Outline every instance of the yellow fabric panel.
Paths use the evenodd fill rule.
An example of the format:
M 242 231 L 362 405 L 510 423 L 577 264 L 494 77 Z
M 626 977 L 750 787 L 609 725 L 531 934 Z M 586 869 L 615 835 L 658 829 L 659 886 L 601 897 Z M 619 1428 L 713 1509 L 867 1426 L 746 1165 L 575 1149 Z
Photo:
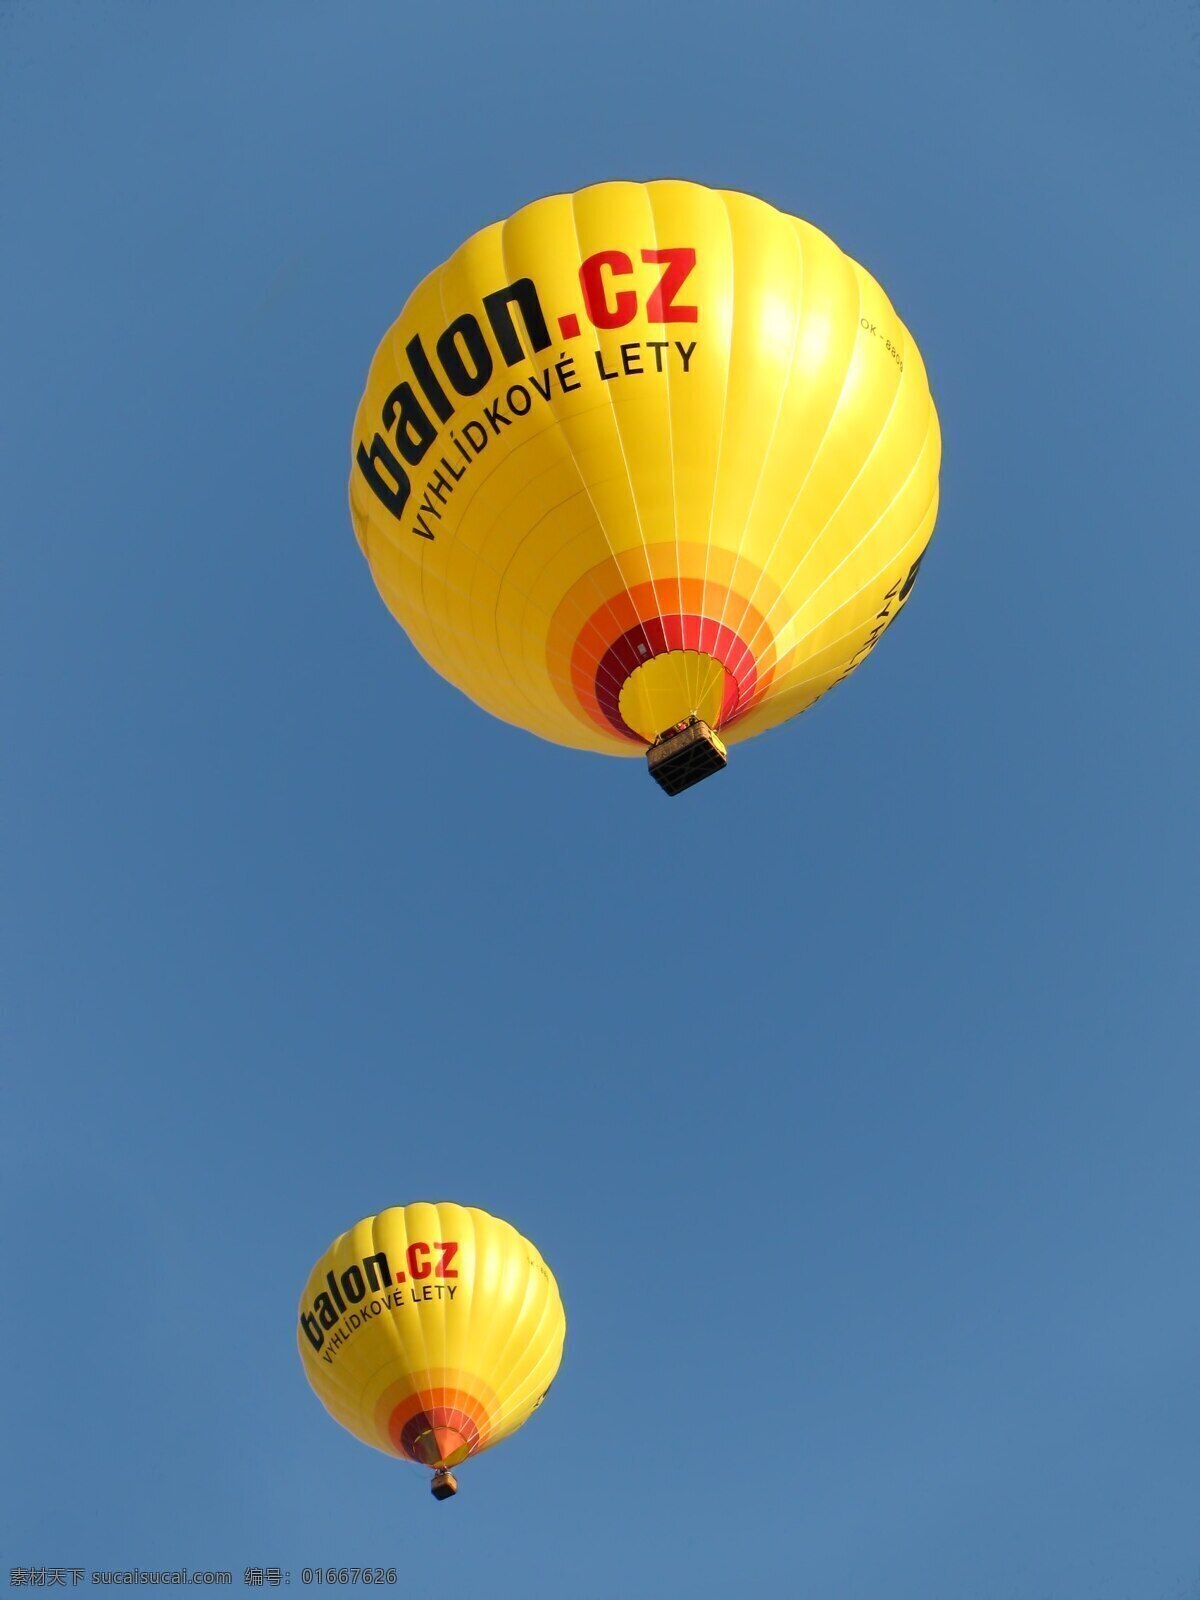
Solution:
M 538 201 L 478 233 L 419 285 L 377 351 L 354 424 L 350 502 L 355 530 L 383 598 L 429 663 L 492 713 L 559 743 L 616 754 L 637 754 L 653 718 L 679 722 L 702 700 L 731 744 L 798 712 L 863 660 L 904 600 L 936 515 L 941 436 L 921 356 L 878 283 L 817 229 L 750 196 L 673 181 L 607 183 Z M 647 678 L 647 661 L 667 662 Z

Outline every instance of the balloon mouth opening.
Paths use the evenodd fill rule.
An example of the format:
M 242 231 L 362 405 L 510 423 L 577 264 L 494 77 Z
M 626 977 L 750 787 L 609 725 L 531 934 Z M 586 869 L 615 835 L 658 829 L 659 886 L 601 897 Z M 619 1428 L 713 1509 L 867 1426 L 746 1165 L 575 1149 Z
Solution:
M 448 1428 L 435 1428 L 425 1438 L 426 1464 L 430 1466 L 443 1469 L 456 1464 L 465 1458 L 469 1451 L 469 1442 L 456 1430 Z
M 650 746 L 690 721 L 698 720 L 715 729 L 730 719 L 739 704 L 739 685 L 726 663 L 699 650 L 671 649 L 646 655 L 624 679 L 617 694 L 615 711 L 623 730 Z
M 404 1454 L 417 1464 L 436 1469 L 445 1469 L 459 1464 L 469 1456 L 478 1443 L 478 1431 L 470 1419 L 461 1414 L 441 1417 L 435 1413 L 452 1409 L 438 1407 L 433 1414 L 421 1412 L 405 1425 L 399 1443 Z

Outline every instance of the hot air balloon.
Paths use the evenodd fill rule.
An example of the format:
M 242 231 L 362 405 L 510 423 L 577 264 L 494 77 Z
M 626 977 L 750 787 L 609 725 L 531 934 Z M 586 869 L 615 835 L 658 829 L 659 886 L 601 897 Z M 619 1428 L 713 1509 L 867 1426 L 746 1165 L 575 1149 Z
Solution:
M 877 282 L 815 227 L 750 196 L 680 181 L 613 182 L 539 200 L 476 234 L 417 287 L 375 354 L 354 426 L 349 500 L 355 531 L 382 597 L 428 663 L 491 713 L 560 744 L 626 756 L 645 751 L 659 786 L 674 794 L 725 766 L 728 746 L 799 714 L 862 662 L 906 602 L 936 519 L 940 449 L 939 424 L 919 351 Z
M 386 1453 L 433 1469 L 432 1493 L 441 1501 L 458 1490 L 452 1469 L 516 1431 L 540 1405 L 559 1368 L 566 1322 L 556 1282 L 537 1249 L 509 1224 L 480 1210 L 451 1203 L 416 1203 L 368 1217 L 337 1238 L 313 1268 L 299 1304 L 298 1346 L 307 1379 L 330 1414 L 359 1439 Z

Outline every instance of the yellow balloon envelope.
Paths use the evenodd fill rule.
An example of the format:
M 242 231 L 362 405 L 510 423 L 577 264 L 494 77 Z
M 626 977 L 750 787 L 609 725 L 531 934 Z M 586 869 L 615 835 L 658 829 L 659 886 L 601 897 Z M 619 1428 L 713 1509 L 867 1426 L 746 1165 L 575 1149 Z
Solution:
M 539 200 L 475 235 L 418 286 L 376 353 L 354 426 L 350 498 L 354 527 L 383 599 L 432 666 L 493 714 L 564 745 L 630 755 L 697 718 L 734 743 L 801 712 L 861 663 L 906 601 L 936 518 L 941 435 L 921 356 L 878 283 L 816 228 L 750 196 L 680 181 L 612 182 Z
M 386 1210 L 342 1234 L 316 1263 L 300 1300 L 298 1344 L 307 1379 L 331 1415 L 359 1439 L 386 1453 L 435 1469 L 434 1494 L 442 1499 L 457 1487 L 449 1469 L 495 1444 L 519 1428 L 540 1405 L 559 1367 L 566 1322 L 556 1282 L 537 1249 L 509 1224 L 477 1209 L 450 1203 L 419 1203 Z

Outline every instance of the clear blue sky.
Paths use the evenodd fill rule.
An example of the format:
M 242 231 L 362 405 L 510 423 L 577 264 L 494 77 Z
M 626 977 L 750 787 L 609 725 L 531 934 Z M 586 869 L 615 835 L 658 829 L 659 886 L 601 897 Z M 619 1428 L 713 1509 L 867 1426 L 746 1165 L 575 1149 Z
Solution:
M 401 1587 L 513 1597 L 810 1596 L 815 1600 L 1191 1600 L 1200 1595 L 1200 1075 L 1197 1071 L 1197 283 L 1200 279 L 1200 12 L 1183 2 L 535 5 L 0 3 L 0 423 L 4 524 L 4 1343 L 0 1565 L 284 1566 L 399 1565 Z M 725 776 L 667 802 L 636 765 L 562 751 L 488 719 L 423 665 L 377 599 L 346 514 L 349 429 L 371 351 L 413 285 L 472 231 L 534 197 L 610 176 L 666 175 L 746 189 L 818 224 L 878 276 L 923 349 L 945 431 L 942 516 L 911 607 L 865 668 L 804 718 L 737 750 Z M 456 1198 L 502 1214 L 535 1239 L 559 1276 L 570 1326 L 560 1382 L 527 1430 L 465 1471 L 458 1501 L 436 1508 L 422 1479 L 338 1430 L 305 1385 L 293 1343 L 297 1297 L 317 1253 L 361 1215 L 413 1198 Z

